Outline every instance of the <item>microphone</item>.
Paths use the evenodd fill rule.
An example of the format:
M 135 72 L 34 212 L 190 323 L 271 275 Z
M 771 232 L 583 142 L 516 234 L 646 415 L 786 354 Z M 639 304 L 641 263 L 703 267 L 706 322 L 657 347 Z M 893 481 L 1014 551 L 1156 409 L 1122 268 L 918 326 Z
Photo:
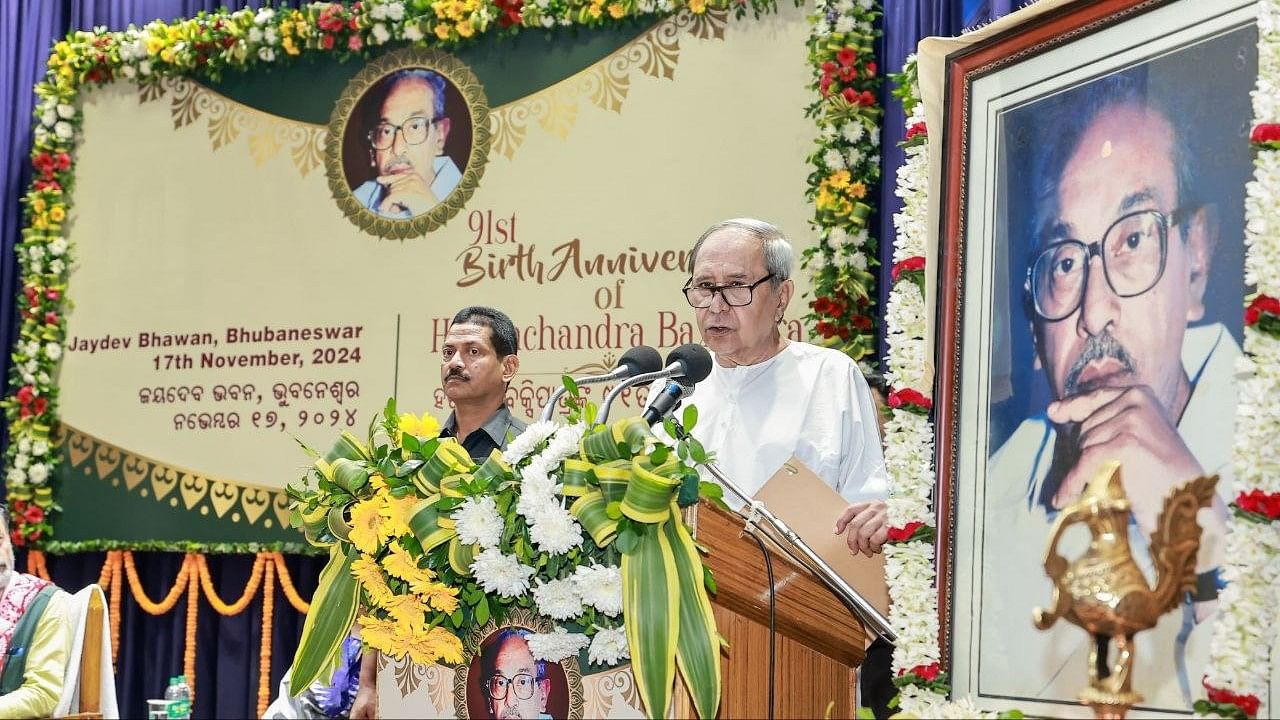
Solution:
M 578 385 L 594 384 L 628 378 L 657 371 L 662 368 L 662 361 L 658 351 L 651 347 L 642 345 L 628 350 L 619 360 L 614 370 L 607 374 L 574 378 L 574 382 Z M 549 421 L 553 415 L 557 404 L 567 391 L 562 385 L 553 394 L 542 410 L 540 420 Z
M 651 390 L 650 401 L 642 414 L 642 419 L 650 426 L 662 421 L 665 417 L 672 414 L 681 404 L 683 399 L 687 398 L 693 394 L 695 387 L 691 384 L 686 384 L 682 381 L 670 380 L 657 393 Z M 654 381 L 656 385 L 662 381 Z
M 667 367 L 659 371 L 630 377 L 614 388 L 606 397 L 600 407 L 597 419 L 599 425 L 607 421 L 611 404 L 620 392 L 634 385 L 659 379 L 678 378 L 689 384 L 695 384 L 702 381 L 711 373 L 712 361 L 710 354 L 704 347 L 694 344 L 685 344 L 673 350 L 667 357 Z

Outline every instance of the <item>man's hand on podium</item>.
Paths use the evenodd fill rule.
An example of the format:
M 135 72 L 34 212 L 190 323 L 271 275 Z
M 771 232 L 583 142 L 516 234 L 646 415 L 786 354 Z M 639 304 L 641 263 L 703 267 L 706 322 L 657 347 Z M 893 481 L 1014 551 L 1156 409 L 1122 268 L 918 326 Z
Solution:
M 838 535 L 847 532 L 846 540 L 851 553 L 861 553 L 869 557 L 881 552 L 883 546 L 887 539 L 888 526 L 887 521 L 887 504 L 882 501 L 876 500 L 855 503 L 849 506 L 837 520 L 834 533 Z

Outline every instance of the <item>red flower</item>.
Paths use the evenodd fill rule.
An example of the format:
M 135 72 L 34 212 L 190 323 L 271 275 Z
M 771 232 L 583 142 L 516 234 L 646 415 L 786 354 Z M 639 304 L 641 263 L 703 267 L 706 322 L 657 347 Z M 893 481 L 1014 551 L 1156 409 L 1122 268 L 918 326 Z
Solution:
M 874 77 L 877 72 L 877 64 L 874 62 L 868 62 L 866 65 L 866 73 L 867 77 Z
M 348 48 L 352 51 L 359 51 L 362 47 L 362 41 L 359 35 L 351 35 L 348 39 Z
M 335 37 L 330 34 L 322 34 L 321 44 L 324 50 L 330 50 L 334 47 L 335 43 Z
M 348 22 L 348 26 L 350 30 L 354 31 L 358 30 L 358 22 L 356 18 L 352 17 Z
M 837 52 L 837 60 L 842 67 L 849 67 L 857 60 L 857 54 L 855 50 L 849 47 L 846 47 Z
M 868 107 L 876 105 L 876 96 L 870 91 L 863 91 L 860 96 L 859 103 Z
M 821 66 L 824 76 L 830 76 L 834 74 L 838 69 L 835 63 L 831 61 L 825 61 Z
M 812 306 L 815 312 L 819 314 L 830 314 L 832 306 L 832 301 L 827 296 L 822 296 L 813 301 Z
M 1280 142 L 1280 124 L 1276 123 L 1263 123 L 1254 127 L 1250 136 L 1250 142 L 1259 144 L 1274 142 Z
M 845 88 L 842 93 L 842 96 L 845 101 L 851 104 L 858 104 L 858 94 L 851 88 Z
M 1270 494 L 1264 493 L 1256 488 L 1248 493 L 1242 493 L 1236 497 L 1235 503 L 1241 510 L 1262 515 L 1272 520 L 1280 519 L 1280 494 Z
M 25 405 L 20 407 L 20 419 L 26 419 L 32 417 L 32 412 L 29 406 Z
M 523 0 L 497 0 L 496 5 L 503 13 L 498 20 L 500 27 L 505 28 L 514 25 L 522 25 L 522 20 L 521 11 L 523 4 Z
M 56 289 L 48 289 L 45 293 L 45 297 L 49 300 L 54 301 L 58 300 L 60 296 L 60 292 Z
M 57 165 L 57 170 L 64 171 L 69 169 L 71 164 L 71 158 L 66 152 L 59 152 L 56 157 Z
M 35 415 L 43 415 L 47 407 L 48 403 L 46 397 L 37 397 L 32 404 L 32 409 Z
M 21 405 L 26 405 L 31 403 L 35 396 L 35 390 L 30 384 L 19 389 L 16 394 L 16 398 Z
M 891 392 L 886 402 L 890 408 L 900 408 L 906 406 L 914 406 L 927 411 L 932 408 L 932 401 L 927 397 L 918 391 L 910 388 L 906 388 Z
M 12 502 L 12 508 L 15 514 L 21 515 L 23 511 L 26 506 L 26 501 L 19 499 L 17 499 Z
M 56 312 L 50 311 L 45 314 L 44 320 L 46 325 L 57 325 L 58 321 L 58 317 Z
M 22 513 L 27 523 L 34 524 L 42 522 L 44 518 L 44 510 L 38 505 L 32 503 Z
M 47 173 L 55 169 L 54 159 L 48 153 L 42 152 L 32 157 L 32 162 L 33 168 L 42 172 Z
M 838 334 L 842 341 L 846 341 L 851 337 L 851 330 L 847 327 L 843 326 L 838 329 Z
M 847 67 L 840 70 L 839 75 L 840 80 L 845 83 L 851 82 L 856 78 L 857 72 L 856 67 Z
M 38 180 L 34 182 L 34 189 L 37 191 L 51 191 L 57 193 L 61 193 L 61 186 L 56 180 Z
M 861 330 L 869 330 L 872 326 L 872 321 L 869 316 L 861 314 L 854 314 L 849 317 L 850 324 L 854 327 Z
M 927 135 L 927 130 L 925 122 L 921 121 L 914 124 L 907 130 L 905 139 L 910 140 L 919 135 Z
M 824 75 L 820 81 L 819 88 L 821 93 L 824 98 L 828 96 L 830 92 L 830 87 L 834 78 L 828 75 Z
M 889 528 L 887 532 L 887 540 L 890 542 L 903 542 L 910 539 L 919 528 L 923 527 L 923 522 L 919 521 L 913 521 L 901 528 Z
M 25 540 L 20 530 L 15 528 L 10 531 L 10 536 L 12 544 L 15 546 L 21 547 L 25 544 Z
M 1260 707 L 1260 700 L 1253 694 L 1237 694 L 1231 691 L 1214 687 L 1202 680 L 1203 684 L 1207 691 L 1207 697 L 1210 702 L 1234 705 L 1239 708 L 1249 717 L 1255 717 Z
M 905 259 L 894 265 L 891 271 L 891 277 L 894 282 L 898 281 L 901 273 L 912 271 L 920 271 L 924 269 L 925 265 L 925 258 L 921 256 L 914 256 Z
M 935 662 L 928 665 L 918 665 L 908 670 L 899 670 L 899 676 L 910 675 L 914 675 L 921 678 L 926 681 L 932 681 L 938 678 L 941 673 L 940 663 Z
M 42 529 L 37 527 L 28 533 L 28 539 L 32 541 L 39 540 L 43 533 Z
M 1256 323 L 1261 319 L 1261 314 L 1266 313 L 1275 316 L 1280 317 L 1280 300 L 1266 295 L 1259 295 L 1250 303 L 1245 312 L 1245 325 L 1252 325 Z

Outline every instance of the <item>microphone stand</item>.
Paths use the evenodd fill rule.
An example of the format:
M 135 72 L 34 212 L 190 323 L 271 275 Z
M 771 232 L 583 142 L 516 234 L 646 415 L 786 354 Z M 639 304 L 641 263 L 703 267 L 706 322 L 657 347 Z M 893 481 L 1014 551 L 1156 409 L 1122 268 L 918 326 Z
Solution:
M 558 401 L 567 393 L 567 389 L 563 384 L 553 392 L 549 401 L 544 405 L 540 418 L 542 422 L 552 420 Z M 595 384 L 620 379 L 626 380 L 626 375 L 619 375 L 617 369 L 607 374 L 583 377 L 579 379 L 574 379 L 575 384 L 582 385 Z
M 673 365 L 658 371 L 633 376 L 625 379 L 611 390 L 599 407 L 595 424 L 600 425 L 607 422 L 612 402 L 625 389 L 655 380 L 668 378 L 683 373 L 683 367 L 677 367 Z
M 707 463 L 702 466 L 725 487 L 749 504 L 750 511 L 746 518 L 746 528 L 753 528 L 761 517 L 803 555 L 812 564 L 811 568 L 828 587 L 839 596 L 865 626 L 890 643 L 896 643 L 897 637 L 887 618 L 883 615 L 854 589 L 796 533 L 783 521 L 771 512 L 763 502 L 748 496 L 742 488 L 729 478 L 713 463 Z M 687 431 L 675 420 L 678 435 L 688 437 Z

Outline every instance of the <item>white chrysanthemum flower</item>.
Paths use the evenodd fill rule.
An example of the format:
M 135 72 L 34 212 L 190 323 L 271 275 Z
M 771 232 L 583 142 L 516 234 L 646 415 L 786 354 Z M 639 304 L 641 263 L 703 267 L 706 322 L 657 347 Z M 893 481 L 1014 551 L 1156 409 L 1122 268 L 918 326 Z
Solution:
M 551 439 L 546 450 L 541 456 L 548 462 L 549 467 L 558 467 L 564 460 L 577 454 L 580 442 L 587 429 L 585 423 L 578 423 L 571 425 L 567 425 L 560 428 Z
M 856 252 L 849 255 L 849 263 L 855 268 L 861 271 L 865 271 L 868 266 L 868 258 L 865 253 Z
M 141 74 L 145 76 L 151 74 L 152 70 L 152 66 L 150 61 L 144 59 L 138 64 L 138 69 Z
M 54 361 L 59 359 L 62 353 L 62 348 L 57 342 L 49 342 L 44 347 L 45 356 Z
M 534 587 L 532 592 L 534 600 L 539 612 L 544 616 L 557 620 L 568 620 L 579 617 L 584 611 L 575 580 L 571 577 L 563 579 L 547 581 L 539 584 Z
M 49 452 L 50 447 L 47 441 L 38 439 L 30 444 L 30 451 L 33 456 L 40 457 L 45 455 Z
M 63 103 L 59 103 L 56 107 L 58 117 L 65 120 L 69 120 L 74 118 L 76 114 L 76 109 L 74 105 Z
M 124 65 L 121 69 L 123 74 L 126 78 L 131 79 L 135 78 L 137 71 L 135 67 L 131 65 Z
M 46 372 L 41 372 L 36 375 L 36 382 L 41 385 L 46 385 L 50 384 L 51 380 L 50 376 Z
M 504 527 L 503 519 L 497 509 L 493 496 L 468 497 L 451 515 L 460 541 L 465 544 L 477 544 L 483 548 L 493 548 L 499 544 Z
M 19 453 L 30 453 L 33 448 L 33 443 L 29 438 L 25 436 L 18 440 L 17 447 Z
M 264 32 L 264 42 L 268 45 L 275 46 L 278 42 L 279 38 L 277 30 L 273 27 L 267 27 Z
M 826 150 L 823 154 L 823 162 L 828 169 L 835 170 L 845 169 L 845 159 L 843 155 L 839 150 L 833 148 Z
M 503 453 L 503 460 L 513 467 L 531 454 L 541 443 L 554 434 L 558 426 L 554 421 L 539 421 L 530 425 L 518 436 L 511 441 Z
M 404 5 L 400 2 L 391 2 L 386 5 L 387 17 L 394 22 L 400 22 L 404 17 Z
M 27 478 L 24 470 L 14 467 L 16 468 L 10 468 L 6 476 L 7 482 L 10 484 L 22 484 L 26 483 Z
M 53 259 L 49 265 L 49 274 L 60 275 L 65 269 L 65 265 L 61 259 Z
M 13 459 L 13 466 L 19 469 L 24 469 L 28 468 L 30 464 L 30 460 L 28 455 L 24 453 L 17 453 Z
M 385 5 L 380 3 L 371 3 L 368 5 L 370 17 L 375 20 L 382 20 L 387 18 L 387 9 Z
M 554 504 L 551 510 L 545 511 L 529 529 L 530 540 L 541 550 L 554 555 L 562 554 L 581 545 L 583 538 L 581 527 L 568 511 Z
M 259 25 L 264 25 L 270 22 L 274 18 L 275 12 L 273 8 L 265 7 L 258 10 L 254 18 L 254 22 Z
M 608 616 L 617 617 L 623 610 L 623 589 L 620 568 L 597 565 L 576 567 L 573 578 L 583 603 Z
M 71 140 L 74 136 L 74 128 L 69 122 L 59 120 L 54 126 L 54 133 L 59 139 L 66 140 Z
M 262 43 L 264 37 L 262 29 L 255 26 L 256 27 L 251 27 L 247 35 L 248 40 L 252 43 L 257 44 Z
M 49 472 L 49 468 L 47 464 L 40 463 L 32 466 L 28 471 L 28 476 L 31 483 L 37 485 L 41 485 L 45 483 L 48 478 Z
M 860 141 L 866 135 L 866 130 L 860 122 L 850 122 L 845 124 L 842 130 L 842 135 L 848 142 L 855 143 Z
M 856 26 L 855 20 L 851 17 L 846 15 L 837 17 L 834 27 L 835 32 L 840 33 L 849 33 L 853 31 Z
M 502 554 L 497 548 L 488 548 L 479 553 L 471 564 L 471 570 L 478 584 L 488 593 L 496 593 L 502 597 L 515 597 L 527 592 L 529 585 L 529 579 L 535 572 L 534 568 L 522 565 L 515 556 Z
M 257 51 L 257 56 L 264 62 L 273 62 L 276 56 L 273 48 L 269 46 L 262 46 Z
M 58 121 L 58 117 L 55 108 L 51 107 L 46 107 L 41 114 L 41 123 L 44 127 L 51 128 L 55 126 Z
M 530 652 L 536 660 L 541 660 L 551 662 L 558 662 L 566 658 L 576 655 L 589 641 L 585 634 L 577 633 L 569 633 L 558 626 L 552 633 L 542 634 L 530 634 L 526 638 Z
M 613 665 L 629 657 L 629 646 L 626 638 L 624 626 L 615 628 L 600 628 L 592 639 L 588 654 L 590 662 L 597 665 Z
M 379 22 L 374 24 L 371 29 L 371 34 L 377 45 L 378 44 L 383 44 L 390 40 L 391 36 L 390 32 L 384 23 Z
M 411 24 L 405 26 L 403 33 L 405 39 L 411 42 L 416 42 L 422 40 L 424 36 L 417 24 Z
M 28 372 L 24 372 L 22 375 L 22 382 L 28 385 L 35 384 L 36 380 L 34 375 Z

